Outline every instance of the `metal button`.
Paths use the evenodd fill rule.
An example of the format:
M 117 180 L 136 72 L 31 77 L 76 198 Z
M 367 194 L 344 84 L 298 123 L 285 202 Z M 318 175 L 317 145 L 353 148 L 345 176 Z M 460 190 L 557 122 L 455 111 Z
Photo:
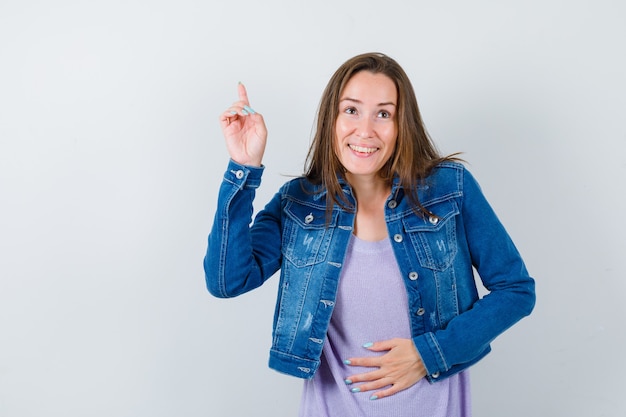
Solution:
M 388 207 L 391 209 L 393 209 L 397 207 L 397 202 L 394 200 L 392 200 L 388 202 Z
M 439 218 L 433 215 L 432 214 L 429 218 L 429 222 L 434 225 L 437 225 L 439 221 Z
M 401 234 L 395 234 L 393 238 L 395 242 L 398 242 L 399 243 L 403 241 L 403 238 Z
M 417 280 L 418 278 L 418 273 L 414 271 L 409 273 L 409 279 L 413 281 Z
M 416 314 L 419 316 L 421 316 L 425 314 L 425 309 L 422 307 L 420 308 L 416 311 Z
M 439 377 L 440 375 L 439 371 L 434 373 L 430 376 L 435 379 Z
M 235 173 L 236 178 L 238 179 L 242 179 L 244 177 L 244 173 L 243 170 L 237 170 Z
M 304 220 L 306 224 L 307 224 L 311 223 L 314 219 L 314 217 L 311 212 L 310 214 L 307 215 Z

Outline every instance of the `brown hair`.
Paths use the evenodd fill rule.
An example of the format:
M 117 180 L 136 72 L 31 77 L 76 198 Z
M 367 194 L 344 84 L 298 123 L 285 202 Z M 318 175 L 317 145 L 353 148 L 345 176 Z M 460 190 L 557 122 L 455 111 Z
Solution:
M 335 128 L 339 110 L 340 96 L 349 80 L 357 73 L 361 71 L 384 74 L 392 80 L 396 86 L 398 99 L 396 117 L 398 135 L 394 152 L 380 172 L 381 177 L 390 182 L 396 174 L 399 178 L 399 183 L 403 187 L 415 209 L 431 214 L 421 206 L 417 194 L 417 184 L 425 178 L 436 165 L 447 160 L 458 160 L 454 156 L 442 157 L 424 127 L 413 88 L 408 77 L 400 65 L 393 59 L 381 53 L 365 53 L 351 58 L 338 68 L 329 81 L 321 97 L 313 139 L 309 149 L 305 165 L 305 177 L 312 183 L 320 186 L 319 191 L 327 190 L 327 211 L 329 215 L 334 203 L 348 209 L 351 205 L 342 191 L 338 178 L 343 176 L 344 170 L 335 152 L 336 133 Z

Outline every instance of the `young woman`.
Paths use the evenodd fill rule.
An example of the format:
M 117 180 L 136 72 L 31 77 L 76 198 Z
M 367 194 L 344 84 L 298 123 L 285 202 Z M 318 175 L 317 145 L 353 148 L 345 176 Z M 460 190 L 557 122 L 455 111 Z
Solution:
M 534 285 L 515 246 L 470 173 L 453 157 L 440 157 L 424 128 L 411 82 L 396 61 L 382 54 L 368 53 L 349 59 L 334 73 L 323 94 L 317 119 L 317 126 L 303 176 L 285 183 L 252 223 L 252 200 L 260 183 L 267 132 L 262 116 L 251 108 L 244 86 L 239 84 L 239 99 L 219 117 L 231 159 L 219 192 L 218 206 L 204 263 L 208 290 L 217 297 L 233 297 L 260 286 L 277 271 L 281 271 L 269 364 L 272 369 L 305 379 L 300 416 L 468 416 L 471 412 L 467 368 L 488 354 L 492 340 L 532 310 L 535 300 Z M 472 269 L 476 269 L 489 295 L 479 299 Z

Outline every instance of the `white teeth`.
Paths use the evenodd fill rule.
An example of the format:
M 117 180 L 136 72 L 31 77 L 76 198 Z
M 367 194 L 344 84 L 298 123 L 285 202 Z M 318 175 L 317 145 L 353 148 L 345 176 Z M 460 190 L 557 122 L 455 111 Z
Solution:
M 363 147 L 355 145 L 348 145 L 351 149 L 357 152 L 364 153 L 372 153 L 378 150 L 378 148 L 371 148 Z

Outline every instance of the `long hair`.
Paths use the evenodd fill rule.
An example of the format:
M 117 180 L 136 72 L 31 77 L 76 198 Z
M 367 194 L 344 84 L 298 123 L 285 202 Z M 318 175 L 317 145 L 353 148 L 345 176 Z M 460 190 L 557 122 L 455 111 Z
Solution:
M 430 214 L 420 203 L 417 194 L 417 184 L 425 178 L 436 165 L 446 160 L 457 160 L 454 156 L 442 157 L 424 127 L 412 84 L 402 67 L 393 59 L 381 53 L 365 53 L 351 58 L 338 68 L 329 81 L 321 97 L 317 116 L 314 136 L 306 158 L 304 175 L 318 190 L 327 192 L 327 214 L 337 204 L 345 209 L 352 208 L 349 201 L 342 191 L 339 180 L 343 175 L 344 169 L 335 151 L 336 133 L 335 125 L 338 117 L 340 97 L 346 85 L 355 74 L 361 71 L 368 71 L 374 74 L 383 74 L 390 78 L 396 86 L 398 99 L 396 115 L 397 130 L 398 134 L 395 149 L 387 163 L 381 168 L 379 175 L 391 184 L 394 176 L 398 176 L 400 184 L 404 189 L 416 212 Z

